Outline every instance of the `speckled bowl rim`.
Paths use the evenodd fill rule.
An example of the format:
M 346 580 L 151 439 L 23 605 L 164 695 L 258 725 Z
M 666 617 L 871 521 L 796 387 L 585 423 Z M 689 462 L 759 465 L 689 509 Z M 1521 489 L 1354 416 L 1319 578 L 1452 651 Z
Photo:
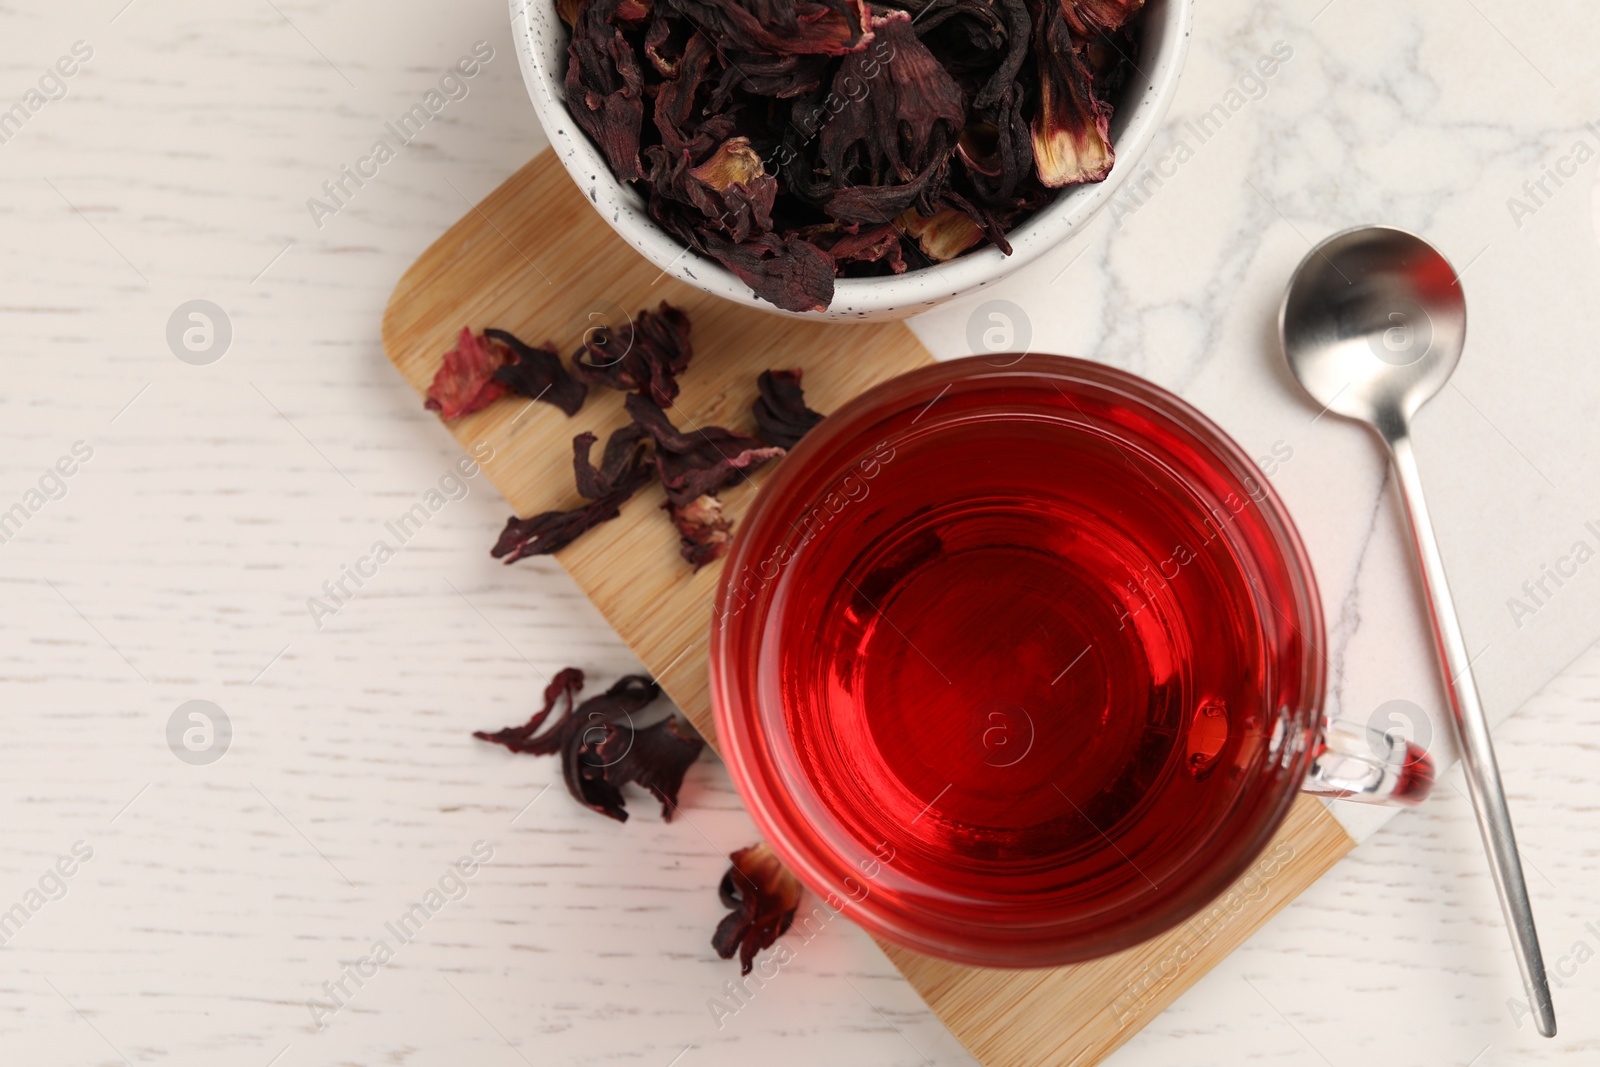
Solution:
M 1148 0 L 1146 31 L 1150 38 L 1139 67 L 1146 86 L 1136 102 L 1119 108 L 1111 126 L 1116 162 L 1106 181 L 1073 188 L 1008 234 L 1014 250 L 1008 257 L 991 246 L 936 266 L 887 277 L 838 279 L 832 304 L 824 312 L 788 313 L 759 298 L 728 269 L 682 245 L 650 220 L 639 192 L 613 179 L 600 152 L 571 119 L 564 104 L 565 29 L 556 15 L 553 0 L 508 0 L 519 62 L 536 113 L 560 161 L 593 205 L 618 234 L 665 273 L 709 293 L 771 313 L 800 317 L 866 321 L 902 318 L 992 284 L 1047 252 L 1084 226 L 1108 204 L 1151 143 L 1176 93 L 1191 30 L 1193 0 Z

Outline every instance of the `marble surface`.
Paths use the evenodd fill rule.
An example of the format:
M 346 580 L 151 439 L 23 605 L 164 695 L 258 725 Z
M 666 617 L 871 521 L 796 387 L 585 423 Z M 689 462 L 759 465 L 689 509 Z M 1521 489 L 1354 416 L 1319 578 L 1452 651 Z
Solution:
M 619 826 L 569 804 L 548 763 L 487 750 L 467 734 L 525 718 L 544 672 L 577 663 L 600 685 L 636 666 L 602 620 L 549 560 L 502 568 L 485 553 L 506 511 L 482 478 L 463 481 L 446 507 L 319 629 L 306 604 L 453 468 L 456 447 L 382 358 L 376 324 L 393 281 L 430 240 L 543 145 L 521 85 L 500 0 L 444 5 L 288 0 L 87 0 L 0 7 L 0 112 L 20 101 L 27 116 L 0 129 L 0 352 L 0 511 L 26 511 L 0 545 L 0 701 L 8 712 L 0 760 L 0 1062 L 24 1064 L 737 1064 L 970 1063 L 865 936 L 830 925 L 732 1016 L 711 1007 L 737 972 L 708 951 L 724 854 L 754 836 L 719 763 L 699 763 L 684 791 L 685 818 L 666 825 L 646 803 Z M 1520 620 L 1506 603 L 1600 524 L 1594 191 L 1595 99 L 1600 23 L 1586 5 L 1467 0 L 1213 3 L 1200 8 L 1186 82 L 1152 166 L 1232 87 L 1252 92 L 1156 189 L 991 293 L 912 324 L 939 355 L 969 352 L 969 324 L 999 298 L 1026 316 L 1035 347 L 1082 353 L 1146 374 L 1198 404 L 1257 454 L 1293 449 L 1274 475 L 1317 559 L 1345 714 L 1364 720 L 1402 700 L 1435 715 L 1441 703 L 1396 512 L 1375 445 L 1301 400 L 1272 361 L 1271 318 L 1284 277 L 1315 238 L 1356 221 L 1381 220 L 1423 231 L 1463 268 L 1473 322 L 1459 379 L 1418 421 L 1418 450 L 1488 705 L 1509 717 L 1496 732 L 1563 1023 L 1556 1041 L 1532 1037 L 1466 798 L 1450 773 L 1427 806 L 1389 821 L 1324 879 L 1112 1057 L 1111 1064 L 1583 1064 L 1599 1054 L 1594 759 L 1600 742 L 1600 563 L 1585 562 Z M 212 702 L 232 727 L 225 756 L 207 765 L 180 760 L 187 710 L 192 700 Z M 201 299 L 222 308 L 232 337 L 183 347 L 184 306 Z M 385 139 L 395 151 L 336 205 L 322 190 Z M 1295 53 L 1258 93 L 1239 79 L 1279 40 Z M 435 90 L 452 95 L 404 143 L 387 128 Z M 469 80 L 439 82 L 481 40 L 493 53 Z M 1572 175 L 1529 197 L 1545 165 Z M 1443 730 L 1414 715 L 1435 750 L 1448 756 Z M 438 908 L 390 930 L 433 890 Z

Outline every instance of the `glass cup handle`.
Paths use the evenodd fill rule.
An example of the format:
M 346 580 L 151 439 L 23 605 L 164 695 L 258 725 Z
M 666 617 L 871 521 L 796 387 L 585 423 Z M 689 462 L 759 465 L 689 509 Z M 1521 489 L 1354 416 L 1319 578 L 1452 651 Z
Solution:
M 1426 752 L 1397 734 L 1386 734 L 1360 724 L 1335 720 L 1325 724 L 1323 735 L 1302 788 L 1307 793 L 1366 803 L 1415 805 L 1426 797 L 1434 781 L 1434 766 Z

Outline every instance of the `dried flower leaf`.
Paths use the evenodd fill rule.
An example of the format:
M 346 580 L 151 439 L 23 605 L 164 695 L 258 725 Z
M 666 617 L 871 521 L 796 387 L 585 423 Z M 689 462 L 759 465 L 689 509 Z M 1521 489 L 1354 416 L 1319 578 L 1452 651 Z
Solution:
M 763 842 L 730 854 L 732 865 L 719 884 L 719 899 L 731 912 L 718 925 L 711 943 L 720 958 L 729 959 L 738 951 L 742 976 L 751 971 L 756 954 L 771 945 L 790 928 L 799 905 L 801 892 L 800 884 Z
M 927 218 L 913 210 L 908 210 L 896 221 L 910 237 L 916 239 L 921 250 L 931 259 L 937 262 L 949 261 L 980 242 L 984 236 L 983 230 L 972 217 L 947 206 Z
M 733 3 L 722 0 L 669 0 L 670 4 L 706 33 L 714 35 L 723 45 L 737 50 L 781 55 L 804 54 L 842 55 L 853 51 L 871 39 L 868 23 L 870 8 L 861 0 L 742 0 Z
M 453 420 L 482 409 L 507 392 L 507 386 L 495 377 L 497 370 L 512 357 L 511 351 L 505 344 L 483 335 L 474 335 L 470 328 L 462 327 L 456 347 L 447 353 L 428 390 L 424 408 L 437 411 L 446 420 Z
M 618 516 L 628 494 L 613 494 L 575 509 L 546 511 L 524 519 L 511 516 L 491 551 L 491 556 L 510 564 L 528 556 L 552 554 L 569 545 L 585 532 Z
M 499 744 L 514 752 L 538 755 L 550 755 L 560 751 L 562 734 L 558 725 L 570 719 L 576 695 L 584 686 L 584 673 L 580 668 L 571 667 L 561 670 L 545 689 L 543 709 L 531 717 L 527 723 L 519 727 L 507 727 L 493 733 L 475 732 L 474 737 Z M 539 737 L 539 732 L 559 700 L 564 700 L 565 706 L 551 730 Z
M 590 461 L 592 446 L 599 439 L 592 433 L 585 432 L 574 438 L 574 458 L 575 480 L 578 492 L 587 499 L 598 500 L 619 492 L 629 496 L 648 481 L 654 473 L 645 444 L 649 438 L 640 427 L 631 423 L 614 431 L 607 442 L 600 467 L 596 468 Z
M 670 63 L 671 71 L 661 71 L 668 77 L 657 87 L 653 117 L 667 158 L 675 161 L 682 152 L 688 151 L 693 155 L 702 154 L 720 138 L 708 138 L 703 144 L 699 135 L 696 103 L 716 54 L 716 46 L 701 33 L 695 31 L 685 42 L 682 52 L 674 57 L 651 53 L 652 64 L 658 67 Z M 667 29 L 656 44 L 657 49 L 671 47 L 671 21 L 661 22 Z M 728 121 L 727 128 L 731 135 L 732 123 Z M 653 177 L 652 184 L 659 180 Z
M 594 753 L 602 772 L 603 788 L 597 787 L 593 793 L 606 807 L 605 813 L 625 822 L 627 813 L 622 809 L 620 787 L 630 781 L 648 790 L 661 802 L 663 821 L 670 821 L 678 806 L 678 794 L 687 771 L 705 747 L 705 742 L 691 731 L 675 716 L 670 716 L 648 727 L 636 729 L 614 724 L 607 727 L 605 736 Z
M 1091 37 L 1119 29 L 1143 7 L 1144 0 L 1059 0 L 1065 20 L 1072 33 L 1081 38 Z
M 743 243 L 736 243 L 702 229 L 698 235 L 706 251 L 736 275 L 760 297 L 785 310 L 800 312 L 824 310 L 832 301 L 835 277 L 834 261 L 828 254 L 802 238 L 792 236 L 785 238 L 770 233 Z
M 687 169 L 681 182 L 682 199 L 698 209 L 714 226 L 735 242 L 746 241 L 772 228 L 771 214 L 778 187 L 776 179 L 765 173 L 763 160 L 751 147 L 747 137 L 733 137 L 722 143 L 708 159 L 698 167 Z
M 732 539 L 732 521 L 723 515 L 720 498 L 707 493 L 682 506 L 669 501 L 664 505 L 679 533 L 680 541 L 680 554 L 698 570 L 707 564 L 726 555 Z
M 632 781 L 645 787 L 663 803 L 663 818 L 670 818 L 685 773 L 705 745 L 698 737 L 684 734 L 673 718 L 636 730 L 632 717 L 660 696 L 660 687 L 646 675 L 632 675 L 621 678 L 604 693 L 574 706 L 575 695 L 583 686 L 583 672 L 575 668 L 566 668 L 546 687 L 544 708 L 523 725 L 494 732 L 474 732 L 475 738 L 500 744 L 514 752 L 561 756 L 563 780 L 572 796 L 587 807 L 622 822 L 628 819 L 620 787 Z M 547 725 L 550 714 L 564 700 L 559 716 Z
M 621 181 L 633 181 L 644 177 L 639 154 L 644 101 L 643 72 L 636 51 L 616 22 L 626 22 L 640 10 L 635 0 L 581 0 L 569 44 L 569 62 L 564 84 L 569 110 L 575 121 L 599 146 L 615 176 Z
M 966 117 L 966 101 L 960 86 L 917 37 L 908 12 L 892 10 L 871 20 L 876 40 L 871 48 L 846 57 L 832 81 L 832 92 L 843 103 L 819 129 L 818 158 L 834 191 L 823 206 L 829 216 L 844 222 L 888 223 L 915 201 L 925 201 L 943 184 L 950 157 Z
M 649 397 L 631 393 L 624 402 L 628 413 L 655 441 L 655 462 L 671 503 L 685 508 L 699 498 L 737 481 L 770 459 L 784 454 L 783 448 L 765 446 L 761 441 L 716 426 L 702 427 L 686 433 L 678 431 L 660 408 Z
M 757 380 L 759 396 L 752 406 L 752 413 L 757 424 L 759 437 L 770 445 L 791 450 L 807 432 L 821 422 L 824 416 L 806 406 L 801 384 L 802 370 L 762 371 Z
M 602 325 L 590 330 L 572 361 L 574 376 L 583 384 L 608 386 L 617 390 L 647 392 L 658 404 L 670 405 L 680 390 L 675 376 L 686 368 L 694 354 L 689 339 L 689 318 L 683 311 L 663 301 L 657 312 L 643 311 L 614 330 Z
M 1059 3 L 1046 2 L 1041 5 L 1040 22 L 1036 34 L 1036 58 L 1040 76 L 1040 103 L 1032 128 L 1035 161 L 1039 179 L 1045 186 L 1054 187 L 1105 179 L 1113 164 L 1114 154 L 1109 135 L 1110 110 L 1094 94 L 1089 70 L 1078 47 L 1073 42 Z
M 855 233 L 843 232 L 826 244 L 819 243 L 838 264 L 849 262 L 885 262 L 893 273 L 903 273 L 906 269 L 899 227 L 892 223 L 873 227 L 863 227 L 858 225 L 838 226 L 839 230 L 855 230 Z
M 512 353 L 512 359 L 497 369 L 493 375 L 513 393 L 536 400 L 542 400 L 559 408 L 571 417 L 581 409 L 587 394 L 585 386 L 571 377 L 553 346 L 532 347 L 506 331 L 491 329 L 484 332 L 486 337 L 506 345 Z
M 630 424 L 611 433 L 599 468 L 594 467 L 589 458 L 597 436 L 587 431 L 574 437 L 574 471 L 577 490 L 592 502 L 576 509 L 547 511 L 527 518 L 510 517 L 490 555 L 509 564 L 529 556 L 555 553 L 589 530 L 618 516 L 622 505 L 650 479 L 654 470 L 644 447 L 646 436 L 640 428 Z

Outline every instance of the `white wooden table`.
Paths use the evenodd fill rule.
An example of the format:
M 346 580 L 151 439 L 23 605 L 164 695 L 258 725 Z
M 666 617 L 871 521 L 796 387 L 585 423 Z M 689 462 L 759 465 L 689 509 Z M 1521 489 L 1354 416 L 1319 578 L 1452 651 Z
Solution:
M 82 0 L 0 7 L 0 708 L 0 1062 L 10 1065 L 625 1064 L 629 1065 L 970 1063 L 864 934 L 833 924 L 720 1027 L 710 1005 L 737 971 L 709 951 L 725 854 L 755 837 L 720 764 L 703 760 L 684 789 L 685 818 L 666 826 L 643 799 L 620 826 L 570 804 L 551 761 L 504 755 L 468 735 L 526 718 L 544 673 L 576 663 L 600 686 L 635 667 L 628 653 L 550 560 L 503 568 L 486 554 L 506 511 L 482 478 L 471 479 L 320 627 L 306 606 L 452 470 L 458 451 L 381 356 L 376 324 L 394 279 L 434 236 L 543 145 L 522 92 L 502 5 L 309 0 Z M 1485 690 L 1503 709 L 1544 688 L 1497 732 L 1563 1028 L 1543 1043 L 1507 1007 L 1520 993 L 1467 801 L 1451 773 L 1426 807 L 1395 819 L 1112 1059 L 1116 1065 L 1595 1063 L 1600 1060 L 1600 882 L 1594 762 L 1600 757 L 1600 651 L 1581 652 L 1600 594 L 1600 565 L 1582 567 L 1526 628 L 1509 625 L 1497 565 L 1535 578 L 1600 516 L 1592 439 L 1600 404 L 1590 332 L 1561 352 L 1543 344 L 1462 370 L 1483 424 L 1440 414 L 1423 460 L 1484 651 Z M 1032 311 L 1035 345 L 1096 353 L 1206 401 L 1241 329 L 1223 313 L 1240 300 L 1275 301 L 1265 279 L 1321 221 L 1381 216 L 1486 249 L 1473 281 L 1545 272 L 1578 318 L 1593 295 L 1592 160 L 1520 220 L 1500 203 L 1590 132 L 1600 22 L 1576 2 L 1534 17 L 1506 0 L 1431 0 L 1412 14 L 1372 0 L 1216 1 L 1201 13 L 1179 118 L 1208 108 L 1275 37 L 1293 41 L 1297 58 L 1153 199 L 997 291 Z M 1357 705 L 1436 698 L 1416 613 L 1382 624 L 1362 582 L 1412 596 L 1380 468 L 1357 434 L 1321 423 L 1297 440 L 1302 465 L 1279 483 L 1315 542 L 1328 492 L 1367 495 L 1360 548 L 1328 607 Z M 169 723 L 187 701 L 211 701 L 232 726 L 226 754 L 207 764 L 169 745 Z M 388 129 L 482 41 L 476 75 L 446 85 L 435 115 L 404 145 Z M 957 354 L 975 299 L 917 324 L 937 354 Z M 225 352 L 183 313 L 169 345 L 169 319 L 196 299 L 221 307 L 232 335 Z M 1455 117 L 1463 72 L 1524 102 Z M 1478 336 L 1516 339 L 1517 317 L 1491 300 Z M 1529 497 L 1491 508 L 1473 494 L 1498 480 Z M 1066 269 L 1082 280 L 1063 301 L 1041 295 Z M 365 163 L 384 139 L 394 158 Z

